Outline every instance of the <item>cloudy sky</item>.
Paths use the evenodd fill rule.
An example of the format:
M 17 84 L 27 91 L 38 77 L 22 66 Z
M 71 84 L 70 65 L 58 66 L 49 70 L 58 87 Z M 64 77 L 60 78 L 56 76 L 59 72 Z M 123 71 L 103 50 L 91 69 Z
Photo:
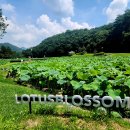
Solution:
M 0 6 L 3 10 L 3 15 L 8 17 L 8 21 L 9 25 L 7 31 L 7 33 L 0 42 L 7 42 L 11 43 L 20 47 L 30 47 L 34 46 L 38 44 L 44 39 L 55 34 L 62 33 L 60 32 L 64 32 L 67 30 L 86 28 L 91 29 L 91 28 L 100 26 L 114 21 L 117 15 L 122 14 L 123 14 L 126 9 L 130 8 L 130 0 L 0 0 Z

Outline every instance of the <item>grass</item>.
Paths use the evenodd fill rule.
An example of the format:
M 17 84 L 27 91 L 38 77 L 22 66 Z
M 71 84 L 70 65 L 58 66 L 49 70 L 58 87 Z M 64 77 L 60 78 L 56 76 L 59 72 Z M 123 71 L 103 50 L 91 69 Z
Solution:
M 18 85 L 10 79 L 5 79 L 6 71 L 12 63 L 7 62 L 7 63 L 1 65 L 0 70 L 0 130 L 52 130 L 96 130 L 94 129 L 101 130 L 118 130 L 116 129 L 123 130 L 129 130 L 130 128 L 130 120 L 128 119 L 111 118 L 107 118 L 107 117 L 102 119 L 101 117 L 96 119 L 94 118 L 95 114 L 94 112 L 75 107 L 72 107 L 60 104 L 53 104 L 49 103 L 47 104 L 43 104 L 33 103 L 32 107 L 33 111 L 32 115 L 28 113 L 28 104 L 16 104 L 15 99 L 15 94 L 21 95 L 26 93 L 27 94 L 46 94 L 42 92 L 34 89 L 23 86 Z
M 127 57 L 125 56 L 130 56 L 130 53 L 104 53 L 108 56 L 112 56 L 113 57 L 120 56 Z M 86 53 L 83 55 L 82 56 L 93 57 L 94 55 L 94 53 Z M 72 55 L 76 57 L 77 56 L 81 56 L 81 55 L 76 54 L 78 55 L 74 54 L 76 55 Z

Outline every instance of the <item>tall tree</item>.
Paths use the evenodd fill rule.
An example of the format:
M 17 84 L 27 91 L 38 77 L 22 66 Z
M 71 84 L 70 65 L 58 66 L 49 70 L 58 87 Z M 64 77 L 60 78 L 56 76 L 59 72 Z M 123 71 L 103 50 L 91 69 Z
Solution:
M 4 18 L 2 15 L 2 9 L 0 9 L 0 36 L 1 40 L 2 38 L 6 32 L 7 31 L 5 31 L 8 25 L 6 22 L 7 18 Z

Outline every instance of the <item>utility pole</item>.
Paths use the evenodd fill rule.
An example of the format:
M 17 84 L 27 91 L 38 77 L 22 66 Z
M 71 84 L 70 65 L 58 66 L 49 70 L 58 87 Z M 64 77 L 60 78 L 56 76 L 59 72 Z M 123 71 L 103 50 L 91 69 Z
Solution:
M 9 24 L 6 23 L 7 19 L 7 16 L 5 19 L 2 15 L 2 9 L 0 9 L 0 38 L 2 39 L 5 33 L 7 32 L 5 31 L 6 29 Z

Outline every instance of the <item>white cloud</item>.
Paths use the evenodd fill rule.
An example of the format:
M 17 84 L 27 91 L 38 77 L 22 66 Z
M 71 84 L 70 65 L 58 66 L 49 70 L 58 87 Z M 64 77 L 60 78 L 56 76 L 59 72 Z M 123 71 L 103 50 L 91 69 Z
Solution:
M 16 21 L 16 15 L 15 6 L 9 3 L 4 3 L 0 5 L 0 9 L 1 7 L 3 11 L 3 15 L 4 13 L 7 17 L 8 15 L 10 19 L 14 21 Z
M 110 22 L 113 22 L 116 18 L 117 16 L 124 13 L 124 12 L 127 8 L 129 0 L 112 0 L 112 1 L 109 5 L 105 12 L 107 16 L 108 20 L 108 24 Z
M 81 29 L 85 28 L 90 29 L 93 27 L 91 26 L 87 23 L 82 23 L 80 24 L 76 22 L 73 22 L 71 19 L 71 17 L 66 17 L 68 18 L 62 18 L 61 22 L 63 26 L 67 29 L 71 29 L 69 30 L 76 29 Z
M 45 4 L 46 4 L 56 13 L 60 14 L 61 18 L 59 21 L 53 20 L 46 14 L 44 14 L 38 17 L 34 23 L 26 24 L 19 24 L 18 20 L 17 19 L 17 13 L 14 6 L 8 3 L 4 4 L 1 4 L 2 9 L 5 11 L 6 11 L 6 15 L 8 16 L 8 21 L 7 21 L 9 25 L 6 31 L 7 31 L 7 33 L 0 42 L 8 42 L 20 47 L 30 47 L 34 46 L 38 44 L 43 40 L 48 37 L 64 32 L 67 30 L 80 29 L 87 28 L 89 29 L 93 27 L 94 26 L 91 26 L 87 23 L 86 22 L 82 23 L 79 23 L 75 21 L 72 21 L 71 16 L 74 15 L 74 4 L 73 0 L 43 0 Z
M 64 27 L 61 26 L 60 23 L 59 23 L 56 21 L 52 21 L 48 16 L 43 14 L 43 15 L 40 16 L 37 20 L 37 26 L 38 24 L 41 28 L 42 27 L 43 30 L 43 27 L 45 32 L 45 29 L 48 35 L 49 36 L 59 33 L 60 33 L 65 31 Z
M 40 30 L 34 25 L 32 24 L 19 25 L 19 24 L 11 20 L 8 20 L 9 25 L 7 29 L 7 34 L 6 34 L 1 42 L 8 42 L 20 47 L 30 47 L 36 45 L 36 42 L 38 45 L 37 40 L 39 43 L 41 39 L 39 37 L 41 34 Z
M 15 8 L 14 6 L 8 3 L 9 4 L 2 4 L 1 7 L 3 10 L 11 12 L 14 12 Z
M 73 0 L 43 0 L 43 1 L 47 6 L 48 4 L 48 8 L 49 6 L 51 10 L 55 12 L 64 16 L 70 16 L 74 15 L 74 4 Z
M 34 46 L 38 44 L 44 39 L 55 34 L 57 34 L 65 31 L 65 30 L 60 24 L 55 21 L 51 21 L 51 19 L 46 15 L 41 15 L 37 20 L 35 24 L 27 24 L 23 25 L 19 24 L 16 22 L 12 20 L 8 20 L 7 22 L 9 25 L 7 29 L 7 33 L 4 37 L 4 38 L 1 42 L 7 41 L 15 45 L 22 47 L 30 47 Z
M 11 20 L 8 20 L 9 25 L 6 31 L 7 31 L 7 33 L 3 38 L 1 41 L 2 42 L 8 42 L 20 47 L 30 47 L 34 46 L 39 43 L 42 39 L 40 39 L 41 33 L 40 31 L 35 25 L 31 24 L 20 25 L 17 23 Z
M 81 29 L 85 28 L 90 29 L 94 27 L 92 26 L 91 26 L 87 23 L 83 22 L 85 23 L 81 23 L 81 24 L 77 22 L 73 22 L 71 19 L 71 17 L 62 18 L 60 22 L 55 21 L 57 20 L 52 21 L 47 15 L 44 14 L 40 16 L 37 20 L 37 25 L 43 30 L 45 30 L 42 32 L 46 32 L 46 36 L 49 37 L 47 36 L 52 36 L 52 35 L 64 32 L 69 29 L 70 30 L 77 29 Z
M 7 33 L 4 38 L 3 40 L 9 42 L 14 44 L 15 45 L 22 47 L 30 47 L 34 46 L 38 44 L 44 39 L 50 36 L 60 33 L 64 32 L 69 29 L 69 30 L 78 29 L 87 28 L 89 29 L 93 27 L 91 26 L 89 26 L 88 23 L 80 23 L 72 21 L 70 17 L 62 18 L 61 21 L 57 22 L 56 20 L 51 20 L 48 15 L 44 14 L 37 18 L 36 23 L 32 24 L 28 24 L 22 25 L 17 23 L 17 22 L 10 19 L 11 20 L 8 20 L 9 25 L 7 29 Z

